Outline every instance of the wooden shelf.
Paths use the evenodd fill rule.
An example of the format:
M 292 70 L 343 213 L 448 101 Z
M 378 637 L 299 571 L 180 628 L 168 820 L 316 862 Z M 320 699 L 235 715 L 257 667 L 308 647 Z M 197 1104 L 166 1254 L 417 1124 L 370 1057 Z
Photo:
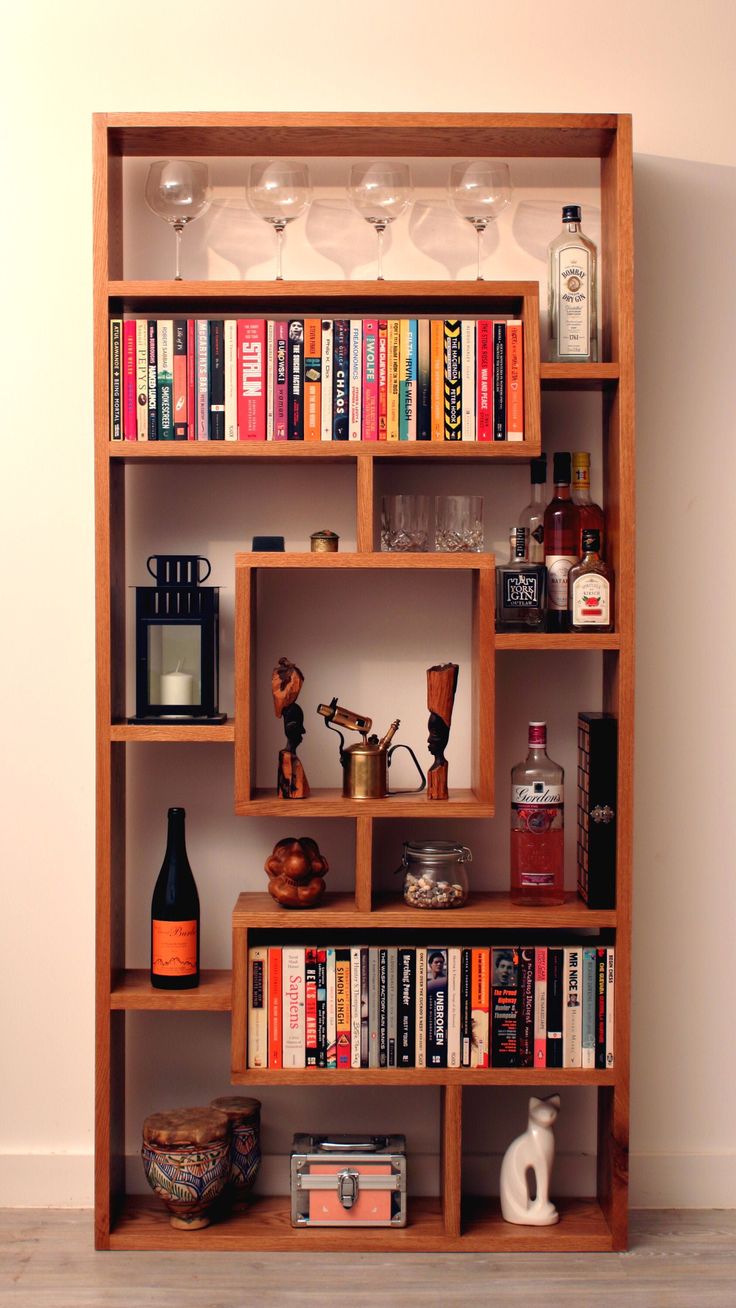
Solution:
M 540 365 L 540 380 L 544 389 L 589 389 L 600 390 L 614 387 L 618 382 L 620 375 L 619 363 L 542 363 Z
M 168 725 L 143 725 L 124 723 L 112 723 L 110 730 L 110 740 L 114 742 L 178 742 L 201 743 L 233 743 L 235 735 L 234 721 L 230 719 L 219 725 L 172 724 Z
M 111 1010 L 143 1011 L 231 1011 L 232 974 L 230 970 L 212 970 L 200 972 L 200 986 L 191 990 L 158 990 L 151 985 L 148 969 L 128 969 L 117 977 L 110 994 L 110 1006 Z
M 111 460 L 127 463 L 150 460 L 167 461 L 187 460 L 210 462 L 246 460 L 257 463 L 294 459 L 306 463 L 329 461 L 348 463 L 364 460 L 387 461 L 408 459 L 419 463 L 445 459 L 480 463 L 490 460 L 502 463 L 522 462 L 539 454 L 541 446 L 532 442 L 434 442 L 430 441 L 368 442 L 268 441 L 237 442 L 231 441 L 166 441 L 158 442 L 117 441 L 108 443 L 108 454 Z
M 573 1085 L 586 1086 L 612 1086 L 616 1084 L 616 1070 L 582 1070 L 577 1068 L 515 1069 L 493 1068 L 415 1068 L 366 1068 L 346 1070 L 318 1068 L 300 1069 L 248 1069 L 244 1071 L 231 1070 L 231 1082 L 238 1085 L 259 1085 L 380 1086 L 467 1086 L 471 1085 L 552 1087 Z
M 592 650 L 618 650 L 621 646 L 621 636 L 617 633 L 596 634 L 592 633 L 568 633 L 562 634 L 540 633 L 501 633 L 497 632 L 495 636 L 495 646 L 497 651 L 516 650 L 564 650 L 569 651 Z
M 315 909 L 295 911 L 280 908 L 268 893 L 243 892 L 239 896 L 233 912 L 233 927 L 250 930 L 301 931 L 332 929 L 348 930 L 383 929 L 417 930 L 433 934 L 440 930 L 517 930 L 521 931 L 604 929 L 616 927 L 616 910 L 590 910 L 576 893 L 567 893 L 564 905 L 546 908 L 518 907 L 512 904 L 507 893 L 473 893 L 463 908 L 423 910 L 408 907 L 398 891 L 395 896 L 378 898 L 371 912 L 361 912 L 356 909 L 354 896 L 350 894 L 327 894 Z
M 254 552 L 235 554 L 235 567 L 254 569 L 305 569 L 331 572 L 336 569 L 353 571 L 357 569 L 397 571 L 417 570 L 442 571 L 488 571 L 494 568 L 494 556 L 489 553 L 402 553 L 386 552 L 318 553 Z
M 436 819 L 465 817 L 482 818 L 494 816 L 495 809 L 493 804 L 480 801 L 471 789 L 450 790 L 448 801 L 429 801 L 426 791 L 411 795 L 390 795 L 383 799 L 359 800 L 343 798 L 341 788 L 313 789 L 309 798 L 291 803 L 280 798 L 273 789 L 256 789 L 250 800 L 236 799 L 235 811 L 239 816 L 302 817 L 307 821 L 320 817 L 339 817 L 404 818 L 419 817 Z
M 246 300 L 250 311 L 255 303 L 266 310 L 292 315 L 296 306 L 323 310 L 347 304 L 357 309 L 381 303 L 420 305 L 423 316 L 430 316 L 435 306 L 446 308 L 448 300 L 477 306 L 475 311 L 482 316 L 488 315 L 490 302 L 494 313 L 514 313 L 525 299 L 538 300 L 539 290 L 538 283 L 529 281 L 475 281 L 419 279 L 415 280 L 336 280 L 313 281 L 236 281 L 110 280 L 107 288 L 110 299 L 123 301 L 132 308 L 155 307 L 156 301 L 187 303 L 205 301 L 241 304 Z

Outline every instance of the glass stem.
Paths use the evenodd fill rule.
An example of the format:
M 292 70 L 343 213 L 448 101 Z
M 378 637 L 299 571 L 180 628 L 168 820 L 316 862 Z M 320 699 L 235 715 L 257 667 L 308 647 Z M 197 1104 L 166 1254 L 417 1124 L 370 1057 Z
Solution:
M 275 228 L 277 239 L 277 263 L 276 280 L 283 281 L 282 261 L 283 249 L 283 239 L 285 227 L 285 223 L 276 223 Z
M 377 234 L 377 280 L 384 280 L 382 268 L 383 250 L 383 240 L 385 229 L 385 224 L 377 224 L 375 229 Z
M 481 251 L 484 226 L 479 224 L 480 225 L 476 225 L 477 247 L 477 269 L 476 280 L 483 280 L 483 276 L 481 270 Z
M 175 271 L 175 281 L 182 281 L 181 268 L 181 240 L 184 224 L 180 222 L 175 222 L 174 227 L 176 242 Z

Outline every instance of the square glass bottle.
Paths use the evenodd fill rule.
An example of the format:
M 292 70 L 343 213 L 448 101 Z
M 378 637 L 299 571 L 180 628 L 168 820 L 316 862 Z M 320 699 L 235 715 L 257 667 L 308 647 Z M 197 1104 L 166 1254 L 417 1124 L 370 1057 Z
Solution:
M 526 632 L 543 631 L 545 626 L 546 569 L 544 563 L 530 563 L 527 557 L 528 533 L 526 527 L 511 527 L 510 532 L 510 554 L 508 563 L 496 567 L 496 630 L 502 632 Z

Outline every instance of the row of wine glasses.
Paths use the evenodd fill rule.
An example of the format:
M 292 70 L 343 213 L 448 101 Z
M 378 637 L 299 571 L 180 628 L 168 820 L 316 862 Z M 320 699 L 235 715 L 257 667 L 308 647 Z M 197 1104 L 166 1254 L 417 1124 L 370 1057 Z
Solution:
M 181 236 L 184 226 L 206 212 L 212 200 L 207 166 L 192 160 L 163 160 L 150 165 L 144 194 L 150 209 L 173 226 L 176 237 L 176 280 L 181 280 Z M 286 226 L 306 211 L 313 191 L 306 162 L 277 159 L 251 165 L 246 195 L 253 210 L 275 229 L 277 240 L 277 280 L 282 280 L 283 239 Z M 409 165 L 403 162 L 363 161 L 351 166 L 348 191 L 353 206 L 377 234 L 377 280 L 383 280 L 383 237 L 387 227 L 407 209 L 411 201 L 412 186 Z M 477 280 L 483 280 L 481 269 L 483 232 L 510 203 L 512 190 L 508 164 L 487 160 L 453 163 L 447 193 L 454 210 L 475 229 L 477 237 Z

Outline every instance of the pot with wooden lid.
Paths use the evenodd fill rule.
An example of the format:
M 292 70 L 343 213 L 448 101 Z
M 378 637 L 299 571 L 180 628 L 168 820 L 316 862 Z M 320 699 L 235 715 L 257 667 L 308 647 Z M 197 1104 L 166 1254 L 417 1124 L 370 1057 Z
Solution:
M 171 1225 L 177 1229 L 196 1230 L 209 1225 L 209 1210 L 224 1188 L 230 1174 L 230 1122 L 227 1113 L 212 1108 L 197 1107 L 171 1110 L 152 1114 L 144 1120 L 142 1156 L 146 1177 L 151 1188 L 161 1199 L 169 1211 Z

